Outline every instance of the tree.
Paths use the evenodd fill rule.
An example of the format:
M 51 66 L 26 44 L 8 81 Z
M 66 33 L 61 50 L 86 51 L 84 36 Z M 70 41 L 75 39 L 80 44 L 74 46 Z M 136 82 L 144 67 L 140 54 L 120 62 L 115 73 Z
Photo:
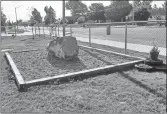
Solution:
M 105 15 L 104 8 L 104 7 L 102 3 L 92 3 L 90 7 L 89 8 L 91 12 L 89 15 L 89 19 L 94 20 L 98 20 L 96 21 L 101 20 L 105 21 L 106 20 L 105 17 L 104 13 Z
M 12 22 L 11 24 L 10 20 L 6 22 L 7 25 L 10 30 L 12 27 Z
M 2 10 L 3 10 L 1 7 L 1 26 L 5 26 L 6 22 L 7 19 L 5 14 L 4 14 Z M 1 27 L 1 31 L 5 31 L 5 27 Z
M 21 25 L 23 21 L 24 20 L 19 19 L 21 20 L 17 20 L 18 25 Z
M 34 26 L 35 23 L 38 27 L 39 33 L 40 31 L 40 29 L 39 25 L 42 21 L 42 18 L 39 11 L 35 8 L 34 8 L 32 12 L 31 21 Z M 36 26 L 35 28 L 35 35 L 36 33 Z M 39 34 L 40 37 L 40 32 Z
M 11 20 L 7 21 L 7 25 L 9 26 L 12 26 L 12 23 L 9 21 Z
M 51 7 L 45 6 L 44 10 L 46 14 L 45 18 L 44 16 L 44 21 L 46 25 L 53 23 L 56 21 L 56 13 L 52 7 L 50 6 Z
M 85 21 L 85 17 L 83 16 L 79 17 L 77 20 L 78 24 L 84 23 Z
M 153 0 L 135 0 L 134 3 L 134 8 L 133 6 L 134 9 L 132 10 L 136 11 L 140 10 L 144 8 L 148 9 L 146 10 L 151 10 L 151 4 Z
M 40 23 L 42 22 L 42 18 L 40 13 L 35 7 L 34 10 L 32 12 L 32 19 L 37 22 Z
M 154 9 L 158 9 L 157 5 L 155 3 L 153 7 Z
M 89 11 L 88 10 L 86 5 L 80 1 L 76 0 L 76 1 L 69 0 L 71 1 L 66 2 L 65 6 L 67 10 L 70 10 L 71 12 L 71 14 L 73 18 L 73 22 L 76 22 L 79 17 L 85 15 L 85 12 Z
M 105 12 L 106 18 L 111 20 L 112 21 L 121 21 L 122 19 L 125 20 L 125 17 L 130 13 L 132 9 L 132 5 L 128 3 L 130 2 L 126 0 L 122 0 L 124 1 L 113 1 L 110 6 L 106 7 Z
M 141 8 L 143 9 L 139 9 L 137 12 L 136 10 L 134 18 L 136 21 L 144 21 L 148 20 L 149 16 L 150 18 L 150 12 L 146 9 L 148 8 Z
M 102 3 L 92 3 L 91 6 L 89 6 L 90 11 L 97 12 L 105 9 L 104 8 L 104 7 Z
M 166 7 L 167 2 L 166 0 L 162 6 L 165 11 L 166 11 L 167 8 Z
M 133 6 L 134 14 L 134 20 L 139 20 L 137 21 L 144 20 L 148 20 L 148 18 L 149 18 L 151 13 L 150 12 L 152 11 L 152 7 L 151 4 L 153 0 L 138 0 L 134 1 L 134 8 Z

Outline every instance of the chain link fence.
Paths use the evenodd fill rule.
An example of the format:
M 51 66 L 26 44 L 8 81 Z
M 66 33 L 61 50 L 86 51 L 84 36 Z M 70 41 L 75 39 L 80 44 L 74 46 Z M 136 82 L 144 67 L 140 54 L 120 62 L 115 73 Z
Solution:
M 94 46 L 90 44 L 99 44 L 105 46 L 110 46 L 116 49 L 116 48 L 120 48 L 124 50 L 124 52 L 120 51 L 122 52 L 121 53 L 129 54 L 129 50 L 131 50 L 141 52 L 149 53 L 149 52 L 153 46 L 158 46 L 160 51 L 160 55 L 166 56 L 166 20 L 161 20 L 157 21 L 140 21 L 122 22 L 102 23 L 97 24 L 95 23 L 89 23 L 81 25 L 74 26 L 74 25 L 67 26 L 72 28 L 72 35 L 76 37 L 78 41 L 86 42 L 89 43 L 89 46 Z M 119 51 L 121 50 L 113 50 L 115 51 Z

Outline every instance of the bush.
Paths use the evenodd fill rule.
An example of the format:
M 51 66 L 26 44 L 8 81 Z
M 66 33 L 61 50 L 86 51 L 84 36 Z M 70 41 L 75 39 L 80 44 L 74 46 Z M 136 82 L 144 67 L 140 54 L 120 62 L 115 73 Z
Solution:
M 136 10 L 134 18 L 136 21 L 147 21 L 150 16 L 150 12 L 145 8 L 141 8 L 143 9 L 139 9 L 137 12 Z M 141 25 L 143 25 L 142 22 Z M 139 24 L 140 26 L 140 23 Z
M 85 17 L 82 16 L 77 19 L 78 24 L 86 22 L 85 21 Z

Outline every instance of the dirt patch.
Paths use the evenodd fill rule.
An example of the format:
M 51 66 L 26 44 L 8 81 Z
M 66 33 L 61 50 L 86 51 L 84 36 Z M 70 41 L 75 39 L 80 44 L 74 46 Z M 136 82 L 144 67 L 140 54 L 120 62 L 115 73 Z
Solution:
M 124 57 L 116 55 L 106 53 L 88 49 L 81 47 L 79 51 L 79 53 L 78 58 L 75 59 L 71 61 L 65 61 L 61 59 L 57 58 L 52 55 L 48 55 L 48 52 L 44 49 L 45 50 L 35 51 L 23 52 L 11 53 L 11 55 L 13 59 L 21 73 L 25 80 L 30 80 L 42 78 L 52 76 L 74 72 L 90 69 L 94 68 L 103 67 L 109 65 L 113 65 L 126 62 L 132 61 L 137 59 L 132 58 L 128 57 Z

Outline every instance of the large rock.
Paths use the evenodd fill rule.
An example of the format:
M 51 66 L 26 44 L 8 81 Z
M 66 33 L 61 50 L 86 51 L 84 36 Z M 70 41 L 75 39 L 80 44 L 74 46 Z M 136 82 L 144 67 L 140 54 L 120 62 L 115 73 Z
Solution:
M 49 42 L 48 46 L 47 47 L 48 52 L 54 54 L 56 57 L 65 59 L 66 60 L 70 60 L 78 56 L 79 46 L 77 45 L 77 41 L 75 37 L 69 36 L 66 36 L 62 37 L 58 37 L 55 39 Z

